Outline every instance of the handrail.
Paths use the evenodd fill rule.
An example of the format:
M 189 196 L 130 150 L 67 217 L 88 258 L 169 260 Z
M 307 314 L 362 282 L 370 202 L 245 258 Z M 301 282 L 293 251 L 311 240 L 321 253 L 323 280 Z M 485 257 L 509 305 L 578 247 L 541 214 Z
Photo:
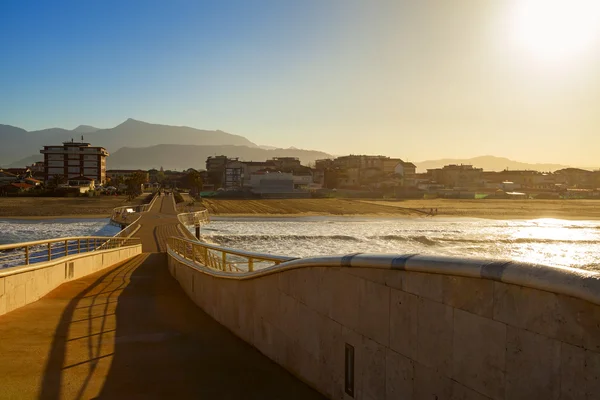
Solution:
M 131 205 L 121 206 L 113 208 L 112 214 L 110 218 L 111 221 L 120 224 L 124 222 L 127 223 L 127 221 L 120 221 L 117 216 L 122 215 L 125 210 L 129 209 L 133 209 L 135 213 L 139 214 L 140 213 L 146 212 L 151 210 L 154 204 L 158 197 L 156 192 L 150 203 L 138 205 Z M 132 225 L 139 219 L 139 217 L 132 222 L 129 222 L 127 226 Z
M 0 245 L 0 251 L 9 250 L 26 246 L 30 246 L 49 243 L 60 242 L 64 242 L 65 240 L 90 239 L 107 239 L 105 240 L 111 239 L 116 237 L 112 236 L 76 236 L 74 237 L 64 237 L 51 239 L 34 241 L 14 243 L 12 244 Z
M 276 265 L 295 259 L 293 257 L 289 257 L 234 249 L 212 245 L 203 242 L 177 237 L 168 237 L 168 249 L 195 264 L 202 265 L 216 270 L 239 273 L 249 271 L 254 271 L 256 262 L 263 264 L 268 263 L 265 267 Z
M 256 278 L 293 269 L 315 267 L 356 268 L 394 270 L 482 279 L 516 285 L 574 297 L 600 305 L 600 272 L 575 268 L 555 267 L 538 264 L 517 262 L 506 260 L 497 260 L 431 256 L 415 254 L 376 254 L 360 253 L 344 255 L 321 256 L 296 259 L 257 270 L 240 271 L 236 273 L 196 262 L 188 257 L 184 257 L 178 248 L 169 247 L 168 253 L 190 268 L 200 269 L 207 273 L 216 277 L 239 280 Z
M 566 267 L 555 267 L 538 264 L 517 262 L 509 260 L 499 260 L 464 258 L 443 256 L 431 256 L 415 254 L 375 254 L 357 253 L 345 255 L 338 255 L 297 258 L 252 252 L 213 245 L 199 241 L 170 236 L 168 240 L 167 253 L 189 267 L 203 270 L 213 276 L 231 279 L 253 279 L 258 277 L 291 269 L 309 267 L 345 267 L 387 269 L 483 279 L 512 284 L 574 297 L 600 305 L 600 272 Z M 272 263 L 260 269 L 254 269 L 254 260 L 261 262 Z M 244 269 L 240 266 L 244 264 L 248 266 Z
M 24 266 L 36 263 L 54 260 L 73 255 L 78 254 L 123 247 L 141 244 L 141 238 L 122 237 L 86 236 L 84 237 L 67 237 L 2 245 L 0 247 L 0 268 L 8 268 Z
M 202 210 L 198 211 L 185 213 L 178 213 L 177 217 L 180 223 L 185 226 L 193 226 L 198 227 L 210 223 L 210 218 L 208 210 Z

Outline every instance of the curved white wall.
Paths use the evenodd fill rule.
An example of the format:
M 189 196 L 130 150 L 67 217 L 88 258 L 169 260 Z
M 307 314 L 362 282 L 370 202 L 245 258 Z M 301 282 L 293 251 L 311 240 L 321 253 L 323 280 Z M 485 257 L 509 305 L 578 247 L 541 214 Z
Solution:
M 600 398 L 600 306 L 574 297 L 500 281 L 492 276 L 481 278 L 399 270 L 354 267 L 306 267 L 275 272 L 253 278 L 229 279 L 211 271 L 191 266 L 171 252 L 169 259 L 170 271 L 193 301 L 230 330 L 330 398 L 339 399 L 591 399 Z M 354 398 L 344 392 L 345 344 L 355 347 Z
M 141 253 L 142 248 L 140 244 L 120 248 L 83 253 L 58 259 L 43 263 L 37 263 L 31 265 L 0 270 L 0 315 L 16 309 L 39 299 L 63 283 L 76 279 L 127 260 Z

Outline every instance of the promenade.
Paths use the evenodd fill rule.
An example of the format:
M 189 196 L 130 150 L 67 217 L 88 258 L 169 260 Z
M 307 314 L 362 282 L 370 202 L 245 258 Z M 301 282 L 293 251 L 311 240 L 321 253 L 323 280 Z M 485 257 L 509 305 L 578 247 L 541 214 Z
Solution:
M 126 262 L 61 286 L 40 300 L 0 317 L 0 399 L 87 399 L 96 398 L 119 399 L 150 399 L 155 398 L 192 399 L 319 399 L 323 397 L 201 311 L 188 297 L 167 271 L 166 238 L 180 235 L 176 213 L 171 196 L 157 198 L 151 211 L 144 213 L 140 221 L 141 229 L 134 235 L 142 239 L 144 253 Z

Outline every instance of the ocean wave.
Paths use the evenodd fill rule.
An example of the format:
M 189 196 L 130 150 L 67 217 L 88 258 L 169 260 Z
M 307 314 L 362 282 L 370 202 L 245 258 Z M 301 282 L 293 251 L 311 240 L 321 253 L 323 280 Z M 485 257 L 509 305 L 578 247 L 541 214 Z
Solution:
M 427 246 L 443 245 L 448 243 L 467 244 L 574 244 L 580 244 L 585 245 L 596 244 L 600 244 L 600 240 L 549 239 L 547 238 L 521 238 L 509 239 L 505 238 L 489 239 L 465 238 L 434 237 L 423 235 L 374 235 L 362 237 L 358 237 L 346 235 L 305 235 L 264 234 L 260 235 L 209 235 L 203 236 L 203 239 L 210 243 L 218 244 L 231 243 L 245 243 L 263 241 L 311 241 L 331 240 L 343 242 L 350 242 L 363 243 L 371 240 L 397 242 L 412 242 L 421 244 Z
M 505 239 L 507 238 L 489 239 L 460 238 L 435 237 L 404 235 L 381 235 L 379 236 L 369 236 L 366 238 L 373 239 L 404 242 L 409 241 L 417 242 L 428 245 L 432 245 L 439 244 L 443 242 L 452 243 L 490 243 L 490 244 L 497 243 L 515 244 L 528 243 L 553 244 L 567 243 L 582 244 L 600 244 L 600 240 L 555 239 L 541 238 L 525 238 Z
M 361 242 L 364 240 L 358 237 L 343 235 L 208 235 L 209 238 L 215 241 L 222 242 L 258 241 L 279 240 L 319 240 L 328 239 L 332 240 Z

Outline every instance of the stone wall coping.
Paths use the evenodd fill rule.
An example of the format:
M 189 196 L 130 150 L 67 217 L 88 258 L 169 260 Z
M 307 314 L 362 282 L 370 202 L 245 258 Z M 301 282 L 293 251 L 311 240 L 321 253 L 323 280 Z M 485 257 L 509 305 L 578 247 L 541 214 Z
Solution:
M 410 254 L 380 254 L 358 253 L 343 255 L 320 256 L 296 259 L 252 272 L 224 272 L 196 264 L 178 255 L 169 248 L 167 253 L 185 265 L 216 277 L 241 280 L 252 279 L 297 268 L 322 267 L 367 268 L 396 270 L 466 277 L 496 281 L 570 296 L 600 305 L 600 272 L 567 267 L 556 267 L 539 264 L 527 263 L 513 261 Z
M 102 250 L 89 251 L 58 258 L 43 262 L 28 265 L 11 267 L 2 269 L 0 269 L 0 278 L 46 268 L 77 259 L 95 255 L 104 254 L 125 249 L 140 247 L 143 245 L 139 244 L 134 244 L 136 245 L 125 246 Z

